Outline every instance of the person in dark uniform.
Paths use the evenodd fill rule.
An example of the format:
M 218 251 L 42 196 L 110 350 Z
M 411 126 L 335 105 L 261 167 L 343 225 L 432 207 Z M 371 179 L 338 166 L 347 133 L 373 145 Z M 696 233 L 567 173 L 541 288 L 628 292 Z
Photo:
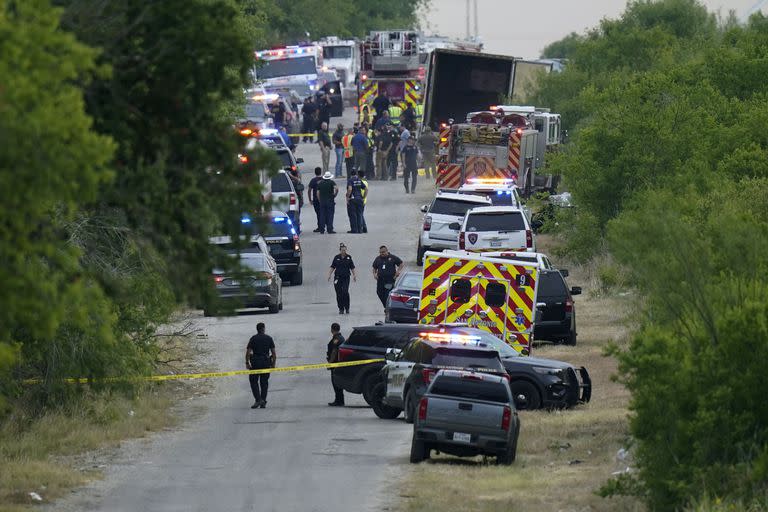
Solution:
M 353 169 L 350 177 L 347 182 L 347 190 L 346 194 L 348 215 L 350 224 L 350 229 L 347 233 L 362 233 L 363 221 L 364 197 L 366 185 L 360 178 L 357 171 Z
M 355 266 L 351 256 L 347 253 L 345 244 L 341 242 L 339 248 L 340 252 L 333 258 L 328 275 L 329 282 L 332 276 L 335 272 L 334 282 L 337 304 L 339 310 L 339 314 L 349 313 L 350 305 L 350 297 L 349 293 L 350 275 L 354 281 L 356 281 Z
M 318 189 L 318 185 L 322 180 L 322 171 L 321 167 L 315 167 L 314 173 L 315 175 L 310 181 L 307 187 L 309 199 L 315 211 L 317 219 L 317 228 L 313 232 L 320 233 L 325 230 L 325 225 L 321 226 L 322 216 Z
M 257 334 L 251 337 L 248 343 L 246 351 L 246 368 L 250 370 L 270 368 L 274 367 L 276 360 L 276 354 L 274 341 L 271 337 L 265 334 L 265 324 L 261 322 L 257 324 Z M 265 408 L 268 389 L 269 372 L 264 374 L 253 374 L 249 375 L 250 385 L 255 401 L 251 408 Z
M 331 328 L 332 337 L 327 346 L 327 361 L 330 363 L 338 362 L 338 353 L 339 347 L 346 339 L 340 334 L 340 327 L 338 323 L 332 323 Z M 331 369 L 332 384 L 335 395 L 334 401 L 327 404 L 330 406 L 344 406 L 344 401 L 343 388 L 336 385 L 334 381 L 334 376 L 335 370 Z
M 373 261 L 372 270 L 374 278 L 377 280 L 377 294 L 383 305 L 386 309 L 386 302 L 390 292 L 394 286 L 394 283 L 401 271 L 404 264 L 400 258 L 390 253 L 385 245 L 381 245 L 379 252 L 379 256 Z

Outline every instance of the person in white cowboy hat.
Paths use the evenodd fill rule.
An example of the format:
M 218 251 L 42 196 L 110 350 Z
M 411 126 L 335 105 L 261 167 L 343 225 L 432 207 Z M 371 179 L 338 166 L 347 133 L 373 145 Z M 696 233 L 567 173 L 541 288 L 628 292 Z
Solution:
M 317 185 L 317 193 L 320 205 L 320 218 L 319 229 L 321 234 L 327 232 L 331 234 L 335 233 L 333 226 L 333 222 L 335 210 L 335 198 L 338 193 L 338 188 L 336 184 L 333 180 L 333 176 L 330 172 L 326 172 L 323 176 L 321 181 Z

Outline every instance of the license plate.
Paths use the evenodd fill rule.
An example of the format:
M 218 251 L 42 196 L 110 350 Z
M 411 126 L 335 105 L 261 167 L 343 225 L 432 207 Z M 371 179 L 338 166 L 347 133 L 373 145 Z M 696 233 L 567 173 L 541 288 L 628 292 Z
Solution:
M 453 440 L 457 442 L 468 443 L 472 442 L 471 441 L 471 434 L 465 433 L 454 432 L 453 436 Z
M 493 247 L 501 247 L 501 241 L 493 241 L 493 239 L 490 243 L 490 246 Z
M 240 284 L 240 282 L 236 280 L 230 280 L 228 284 L 231 286 L 239 286 Z
M 265 286 L 269 283 L 265 280 L 255 280 L 254 282 L 254 286 L 258 287 L 259 286 Z

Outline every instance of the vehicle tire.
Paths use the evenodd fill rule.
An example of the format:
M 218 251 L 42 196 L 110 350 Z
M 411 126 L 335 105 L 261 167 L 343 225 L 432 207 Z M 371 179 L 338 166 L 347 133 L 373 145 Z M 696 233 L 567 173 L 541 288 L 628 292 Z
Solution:
M 569 336 L 564 339 L 563 341 L 565 345 L 571 346 L 575 346 L 577 341 L 577 333 L 573 331 L 572 331 Z
M 383 381 L 379 381 L 373 388 L 371 396 L 372 401 L 371 406 L 376 416 L 382 419 L 394 419 L 398 417 L 402 411 L 401 409 L 389 406 L 383 403 L 386 387 L 386 383 Z
M 423 266 L 423 261 L 426 250 L 422 247 L 421 242 L 420 240 L 417 249 L 417 256 L 416 260 L 417 266 Z
M 413 424 L 415 417 L 415 404 L 414 406 L 415 395 L 410 388 L 406 394 L 404 405 L 405 404 L 404 413 L 405 422 L 409 424 Z
M 362 395 L 364 399 L 368 405 L 373 405 L 373 400 L 372 395 L 374 386 L 381 381 L 381 377 L 375 373 L 373 373 L 365 377 L 362 386 Z
M 415 433 L 412 440 L 410 455 L 410 463 L 419 463 L 428 457 L 427 453 L 427 449 L 423 441 L 417 439 Z
M 541 408 L 541 398 L 539 392 L 533 384 L 524 380 L 518 380 L 510 382 L 510 388 L 513 397 L 517 397 L 521 395 L 525 396 L 525 404 L 517 405 L 518 410 L 533 410 Z
M 278 308 L 279 306 L 279 310 L 283 310 L 283 303 L 281 299 L 281 303 L 280 301 Z
M 207 309 L 203 309 L 203 313 L 204 317 L 209 317 L 214 316 L 213 312 L 212 311 Z
M 511 465 L 515 461 L 516 457 L 517 441 L 516 437 L 513 442 L 508 447 L 506 451 L 498 455 L 497 456 L 497 464 L 502 465 Z
M 295 286 L 302 285 L 303 281 L 303 268 L 301 267 L 297 271 L 292 274 L 290 280 L 291 286 Z
M 280 307 L 279 303 L 277 304 L 273 304 L 275 305 L 270 304 L 268 309 L 269 311 L 269 313 L 274 314 L 278 313 L 280 309 Z

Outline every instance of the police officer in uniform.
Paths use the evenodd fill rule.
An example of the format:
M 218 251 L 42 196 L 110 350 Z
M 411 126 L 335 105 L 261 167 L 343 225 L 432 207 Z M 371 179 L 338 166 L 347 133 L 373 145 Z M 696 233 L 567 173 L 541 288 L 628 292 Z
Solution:
M 248 343 L 246 351 L 246 368 L 250 370 L 271 368 L 274 367 L 276 360 L 276 354 L 274 341 L 271 337 L 265 334 L 265 324 L 261 322 L 257 324 L 257 334 L 251 337 Z M 250 385 L 255 401 L 251 408 L 265 408 L 268 389 L 269 372 L 262 374 L 249 374 Z
M 382 245 L 379 251 L 379 256 L 373 261 L 372 270 L 374 278 L 377 280 L 377 294 L 383 305 L 386 309 L 386 302 L 390 292 L 393 289 L 395 280 L 399 275 L 404 264 L 400 258 L 389 252 L 386 246 Z
M 332 323 L 331 328 L 332 337 L 327 346 L 327 361 L 330 363 L 338 362 L 338 356 L 339 346 L 346 340 L 340 332 L 340 327 L 338 323 Z M 343 388 L 336 385 L 333 379 L 335 370 L 331 368 L 332 384 L 335 395 L 334 401 L 327 404 L 330 406 L 344 406 L 344 401 Z
M 347 190 L 346 194 L 348 213 L 350 224 L 350 229 L 347 233 L 362 233 L 363 223 L 364 196 L 367 186 L 357 174 L 357 171 L 352 170 L 351 175 L 347 182 Z
M 332 275 L 335 273 L 334 280 L 334 286 L 336 294 L 337 305 L 339 310 L 339 314 L 349 313 L 350 303 L 349 287 L 351 274 L 353 280 L 356 281 L 355 266 L 351 256 L 347 253 L 345 244 L 341 242 L 339 248 L 340 252 L 333 259 L 329 269 L 328 280 L 330 281 Z

